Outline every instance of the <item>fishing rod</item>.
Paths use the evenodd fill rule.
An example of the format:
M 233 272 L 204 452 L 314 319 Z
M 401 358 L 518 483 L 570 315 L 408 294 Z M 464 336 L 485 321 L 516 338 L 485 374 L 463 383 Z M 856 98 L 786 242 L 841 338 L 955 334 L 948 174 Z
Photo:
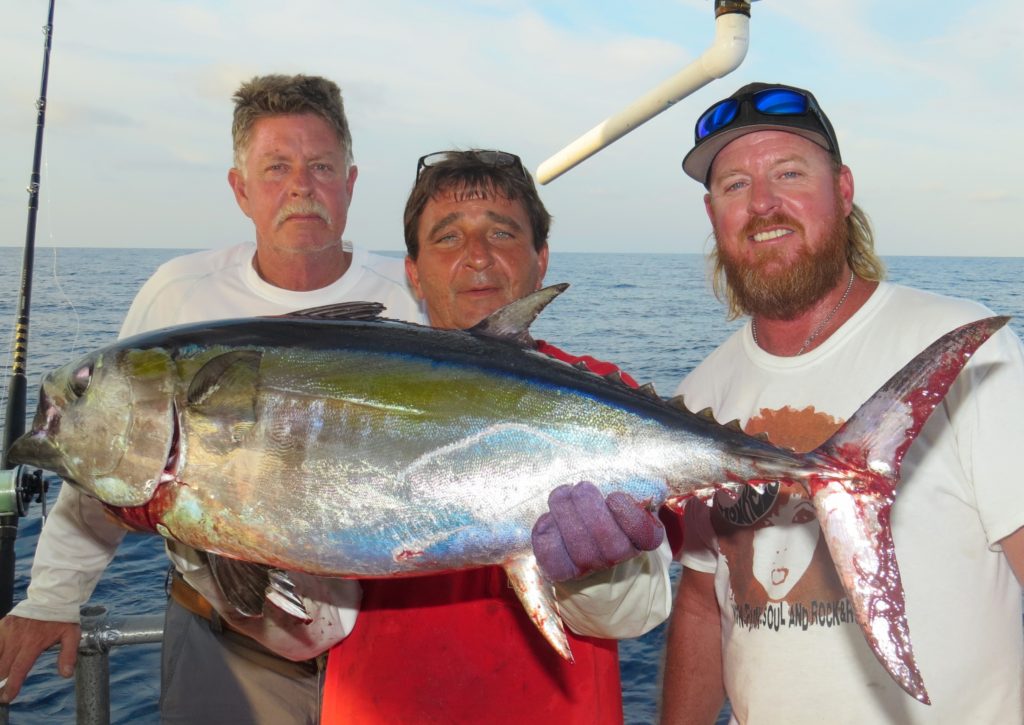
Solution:
M 45 483 L 40 471 L 19 466 L 12 470 L 7 470 L 7 453 L 14 440 L 22 435 L 25 429 L 27 380 L 26 367 L 29 317 L 34 256 L 36 221 L 38 206 L 46 99 L 55 0 L 50 0 L 47 23 L 43 28 L 44 38 L 44 53 L 40 94 L 36 103 L 37 121 L 32 171 L 28 188 L 28 215 L 20 291 L 16 318 L 13 358 L 8 387 L 8 396 L 2 447 L 0 451 L 0 616 L 6 615 L 13 606 L 15 547 L 19 519 L 33 498 L 42 502 L 45 495 Z

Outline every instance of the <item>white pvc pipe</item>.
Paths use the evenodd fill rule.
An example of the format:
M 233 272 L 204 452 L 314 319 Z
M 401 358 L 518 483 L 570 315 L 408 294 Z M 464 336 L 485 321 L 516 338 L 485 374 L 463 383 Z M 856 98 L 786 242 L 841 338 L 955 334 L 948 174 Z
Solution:
M 735 12 L 722 15 L 716 19 L 716 34 L 712 45 L 695 61 L 615 115 L 610 117 L 540 164 L 536 172 L 536 179 L 541 184 L 546 184 L 647 121 L 713 80 L 724 76 L 737 68 L 745 57 L 749 42 L 749 17 L 743 13 Z

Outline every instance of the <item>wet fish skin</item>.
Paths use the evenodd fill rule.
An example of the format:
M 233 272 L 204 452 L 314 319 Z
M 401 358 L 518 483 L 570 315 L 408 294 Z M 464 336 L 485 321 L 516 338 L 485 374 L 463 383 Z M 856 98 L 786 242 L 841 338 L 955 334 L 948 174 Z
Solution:
M 566 656 L 569 651 L 549 591 L 531 555 L 530 532 L 554 486 L 590 479 L 606 494 L 620 490 L 654 506 L 731 488 L 785 481 L 799 482 L 812 492 L 822 529 L 873 650 L 895 679 L 916 698 L 928 700 L 914 661 L 902 607 L 878 608 L 878 602 L 903 603 L 898 569 L 887 530 L 901 456 L 974 349 L 1005 322 L 1005 317 L 979 322 L 948 335 L 895 376 L 824 447 L 806 455 L 789 452 L 639 391 L 554 361 L 521 346 L 530 322 L 560 290 L 549 288 L 505 308 L 472 332 L 446 331 L 382 320 L 256 319 L 176 327 L 116 343 L 54 372 L 45 380 L 33 429 L 10 449 L 10 460 L 45 467 L 102 501 L 125 522 L 222 557 L 325 576 L 402 576 L 496 564 L 504 566 L 539 629 Z M 880 577 L 863 577 L 865 562 L 878 564 Z

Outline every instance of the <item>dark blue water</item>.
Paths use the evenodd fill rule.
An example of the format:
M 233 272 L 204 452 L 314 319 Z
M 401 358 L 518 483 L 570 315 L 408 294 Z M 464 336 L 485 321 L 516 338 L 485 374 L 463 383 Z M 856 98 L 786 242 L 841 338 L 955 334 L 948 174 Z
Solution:
M 554 254 L 551 260 L 548 282 L 571 281 L 571 288 L 545 311 L 534 327 L 535 334 L 575 353 L 586 353 L 618 363 L 641 382 L 652 381 L 663 396 L 671 393 L 677 382 L 740 322 L 727 323 L 707 284 L 703 259 L 697 255 Z M 161 262 L 180 253 L 173 250 L 124 250 L 42 249 L 37 251 L 29 349 L 30 411 L 41 374 L 86 351 L 113 340 L 135 291 Z M 888 257 L 890 279 L 937 292 L 976 299 L 999 313 L 1012 315 L 1018 335 L 1024 330 L 1024 259 Z M 156 613 L 163 610 L 166 558 L 156 537 L 128 536 L 92 598 L 119 615 Z M 116 723 L 157 723 L 159 653 L 158 644 L 115 649 L 111 656 L 112 720 Z M 637 724 L 654 722 L 660 687 L 658 678 L 665 627 L 661 627 L 644 637 L 621 644 L 626 721 Z M 11 710 L 11 723 L 74 723 L 75 704 L 72 684 L 55 676 L 54 654 L 43 655 Z M 0 334 L 10 343 L 23 255 L 20 249 L 0 248 Z M 40 524 L 38 506 L 21 523 L 17 545 L 17 600 L 23 597 Z M 5 388 L 11 356 L 7 354 L 1 370 Z M 7 402 L 0 400 L 0 416 Z

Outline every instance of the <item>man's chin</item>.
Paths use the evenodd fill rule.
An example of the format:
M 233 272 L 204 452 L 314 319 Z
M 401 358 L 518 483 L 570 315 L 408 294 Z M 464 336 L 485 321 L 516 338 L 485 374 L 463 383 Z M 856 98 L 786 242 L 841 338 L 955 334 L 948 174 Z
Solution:
M 505 295 L 499 290 L 492 290 L 488 291 L 476 291 L 460 293 L 455 316 L 461 329 L 466 329 L 477 324 L 508 303 Z
M 343 247 L 341 238 L 327 238 L 323 235 L 321 229 L 321 234 L 287 234 L 276 238 L 273 243 L 274 248 L 283 253 L 289 252 L 297 254 L 321 254 L 331 252 L 342 251 Z

